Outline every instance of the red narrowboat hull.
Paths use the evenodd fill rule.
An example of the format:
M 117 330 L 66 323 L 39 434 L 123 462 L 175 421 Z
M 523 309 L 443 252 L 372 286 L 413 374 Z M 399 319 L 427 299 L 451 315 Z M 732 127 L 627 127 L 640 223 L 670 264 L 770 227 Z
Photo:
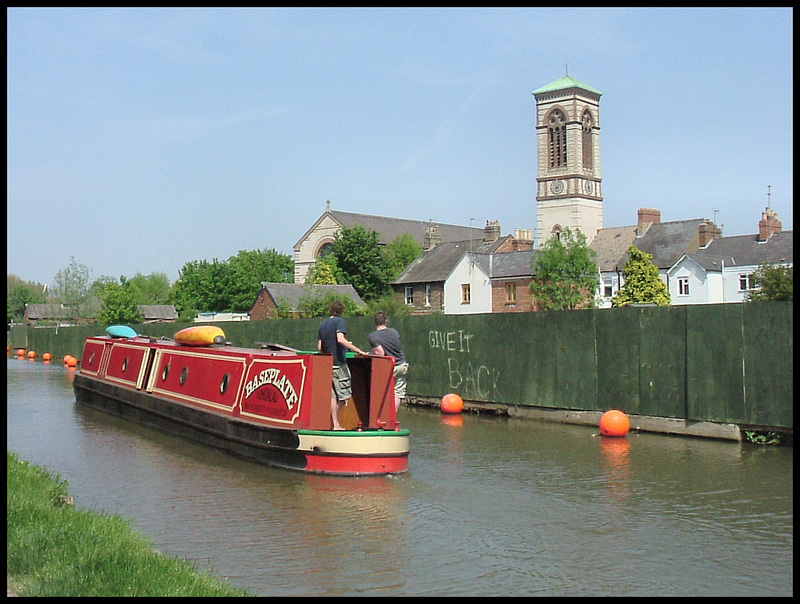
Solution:
M 340 421 L 347 431 L 333 431 L 329 412 L 333 364 L 331 355 L 299 352 L 279 347 L 272 349 L 249 349 L 226 346 L 188 346 L 169 341 L 139 336 L 132 339 L 100 336 L 86 338 L 80 369 L 73 381 L 77 402 L 262 463 L 315 473 L 352 476 L 402 473 L 408 471 L 409 431 L 399 427 L 393 400 L 393 359 L 386 357 L 366 356 L 347 359 L 352 373 L 353 394 L 346 418 L 340 413 Z

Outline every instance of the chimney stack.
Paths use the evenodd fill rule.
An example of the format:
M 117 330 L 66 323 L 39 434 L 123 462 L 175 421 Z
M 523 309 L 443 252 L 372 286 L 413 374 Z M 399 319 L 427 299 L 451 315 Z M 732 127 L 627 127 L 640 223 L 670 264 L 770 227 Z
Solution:
M 423 247 L 425 251 L 431 249 L 437 245 L 442 243 L 442 236 L 438 225 L 429 224 L 425 229 L 425 233 Z
M 501 232 L 499 221 L 495 220 L 487 220 L 484 232 L 484 242 L 493 242 L 500 238 Z
M 638 210 L 638 220 L 636 232 L 636 236 L 639 237 L 643 236 L 649 229 L 652 224 L 659 223 L 661 222 L 661 214 L 660 210 L 647 208 L 642 208 Z
M 779 219 L 777 212 L 770 208 L 768 206 L 762 214 L 762 219 L 758 222 L 759 228 L 758 241 L 761 242 L 766 241 L 772 234 L 782 232 L 782 224 Z

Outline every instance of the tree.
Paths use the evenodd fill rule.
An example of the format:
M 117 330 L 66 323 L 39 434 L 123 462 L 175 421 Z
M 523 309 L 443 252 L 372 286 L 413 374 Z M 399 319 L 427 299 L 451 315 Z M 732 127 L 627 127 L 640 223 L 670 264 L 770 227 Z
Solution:
M 85 308 L 89 295 L 89 277 L 90 269 L 86 266 L 77 262 L 72 256 L 69 266 L 57 272 L 55 276 L 52 289 L 55 297 L 59 298 L 62 304 L 72 312 L 74 318 L 83 317 L 85 313 Z
M 753 274 L 753 288 L 749 294 L 748 301 L 793 301 L 793 267 L 782 264 L 773 265 L 769 264 L 762 264 Z
M 560 237 L 550 237 L 534 257 L 532 262 L 533 278 L 531 284 L 531 292 L 538 306 L 543 310 L 556 310 L 594 307 L 594 296 L 598 281 L 598 269 L 595 261 L 596 253 L 588 246 L 586 236 L 579 230 L 573 231 L 567 227 Z
M 313 266 L 311 266 L 306 277 L 305 284 L 319 284 L 334 285 L 338 284 L 336 276 L 338 269 L 336 262 L 336 257 L 332 254 L 328 254 L 323 258 L 319 258 Z
M 7 324 L 14 322 L 20 322 L 23 320 L 26 304 L 42 304 L 47 302 L 46 286 L 39 283 L 34 283 L 25 281 L 15 275 L 7 275 L 7 305 L 8 311 L 7 320 Z
M 386 247 L 386 255 L 388 256 L 392 269 L 392 274 L 391 281 L 395 280 L 410 263 L 422 254 L 424 248 L 410 234 L 406 233 L 391 241 Z
M 117 324 L 138 323 L 142 320 L 137 307 L 137 294 L 135 286 L 121 276 L 120 283 L 107 283 L 100 294 L 101 306 L 98 320 L 105 326 Z
M 344 226 L 335 236 L 332 252 L 335 256 L 338 269 L 337 280 L 343 284 L 351 284 L 362 298 L 366 300 L 382 296 L 391 292 L 392 271 L 392 263 L 379 245 L 379 234 L 375 231 L 365 229 L 362 225 L 356 225 L 350 228 Z
M 266 249 L 262 251 L 255 251 L 241 250 L 236 256 L 229 258 L 228 265 L 230 272 L 229 283 L 231 288 L 230 295 L 230 312 L 248 312 L 262 288 L 262 282 L 292 283 L 294 279 L 294 262 L 288 255 L 282 254 L 273 249 Z
M 182 318 L 192 318 L 197 311 L 220 312 L 247 312 L 251 307 L 261 289 L 262 282 L 293 282 L 294 264 L 289 256 L 270 249 L 262 251 L 240 251 L 237 256 L 221 262 L 215 258 L 211 263 L 205 260 L 188 262 L 184 265 L 179 274 L 179 278 L 173 286 L 173 298 L 175 306 Z
M 162 272 L 145 275 L 137 272 L 135 276 L 125 281 L 132 290 L 137 304 L 150 305 L 161 305 L 171 303 L 171 284 L 169 279 L 166 274 Z M 123 277 L 119 280 L 123 283 Z
M 632 303 L 650 303 L 665 306 L 670 304 L 670 295 L 666 283 L 659 276 L 659 269 L 652 261 L 652 255 L 639 250 L 636 246 L 632 245 L 628 251 L 628 258 L 623 268 L 624 285 L 617 293 L 612 300 L 612 307 L 623 307 Z
M 340 300 L 344 305 L 344 311 L 343 316 L 358 316 L 363 315 L 364 311 L 353 299 L 347 296 L 342 296 L 334 292 L 322 293 L 315 293 L 310 290 L 307 295 L 301 296 L 298 302 L 298 307 L 301 313 L 304 318 L 318 317 L 328 317 L 331 304 L 334 300 Z

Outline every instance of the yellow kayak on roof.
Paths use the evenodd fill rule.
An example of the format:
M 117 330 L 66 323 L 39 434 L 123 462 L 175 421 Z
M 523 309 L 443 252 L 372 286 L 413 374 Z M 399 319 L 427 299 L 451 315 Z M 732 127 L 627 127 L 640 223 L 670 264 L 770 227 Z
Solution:
M 174 335 L 174 339 L 176 343 L 189 346 L 207 346 L 215 344 L 224 344 L 226 340 L 224 332 L 221 328 L 209 325 L 207 326 L 193 326 L 181 330 Z

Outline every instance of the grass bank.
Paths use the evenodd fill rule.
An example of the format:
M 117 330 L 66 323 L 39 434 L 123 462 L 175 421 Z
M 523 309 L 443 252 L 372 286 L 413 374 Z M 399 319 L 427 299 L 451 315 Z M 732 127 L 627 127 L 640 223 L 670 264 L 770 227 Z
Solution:
M 148 539 L 135 531 L 130 521 L 114 515 L 78 509 L 74 505 L 67 489 L 67 485 L 58 475 L 20 459 L 12 451 L 7 453 L 7 586 L 19 596 L 50 596 L 73 597 L 108 596 L 243 596 L 256 595 L 229 585 L 222 580 L 200 571 L 190 562 L 158 553 Z

